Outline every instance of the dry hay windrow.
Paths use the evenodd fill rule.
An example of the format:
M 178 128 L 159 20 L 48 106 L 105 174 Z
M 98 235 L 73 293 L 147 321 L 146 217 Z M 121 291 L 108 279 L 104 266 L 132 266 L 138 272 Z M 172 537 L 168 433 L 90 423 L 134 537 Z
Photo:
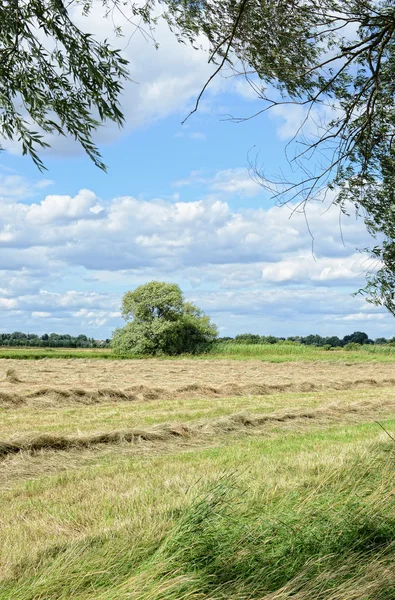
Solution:
M 217 387 L 196 383 L 189 384 L 176 388 L 151 387 L 141 384 L 128 387 L 124 389 L 106 388 L 93 389 L 73 388 L 40 387 L 32 391 L 17 392 L 0 391 L 0 408 L 13 408 L 25 406 L 43 406 L 60 407 L 73 404 L 83 404 L 88 405 L 109 402 L 142 401 L 159 400 L 205 398 L 221 398 L 253 395 L 258 396 L 297 392 L 302 393 L 343 390 L 391 387 L 395 385 L 395 378 L 384 379 L 360 378 L 362 379 L 325 382 L 306 381 L 272 384 L 256 382 L 248 384 L 226 383 Z
M 8 368 L 5 374 L 5 381 L 13 384 L 18 383 L 22 383 L 17 374 L 15 369 L 13 368 Z
M 143 442 L 165 442 L 180 438 L 189 439 L 201 436 L 212 436 L 229 433 L 237 432 L 241 433 L 253 428 L 263 428 L 268 425 L 278 425 L 297 422 L 302 424 L 314 422 L 318 424 L 345 423 L 358 422 L 369 417 L 376 419 L 382 414 L 395 410 L 395 402 L 381 401 L 366 401 L 345 405 L 340 403 L 318 408 L 279 412 L 264 415 L 244 413 L 240 413 L 221 418 L 202 421 L 192 424 L 183 423 L 174 425 L 164 424 L 158 425 L 149 429 L 140 429 L 122 430 L 75 436 L 66 436 L 50 434 L 31 435 L 16 439 L 0 441 L 0 457 L 4 457 L 22 452 L 31 453 L 46 450 L 57 450 L 82 449 L 103 444 L 136 443 Z

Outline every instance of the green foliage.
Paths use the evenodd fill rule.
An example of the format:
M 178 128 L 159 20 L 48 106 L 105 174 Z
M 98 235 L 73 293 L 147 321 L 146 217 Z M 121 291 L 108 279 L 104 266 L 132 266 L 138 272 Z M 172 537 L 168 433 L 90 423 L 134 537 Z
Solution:
M 125 319 L 134 319 L 121 328 L 115 330 L 112 342 L 112 347 L 116 353 L 132 353 L 138 355 L 156 355 L 160 354 L 175 355 L 186 353 L 195 353 L 207 351 L 217 335 L 217 329 L 211 322 L 209 317 L 191 303 L 185 302 L 179 285 L 153 281 L 126 293 L 123 298 L 122 307 L 122 313 Z
M 183 310 L 183 299 L 181 291 L 178 285 L 155 281 L 152 281 L 144 285 L 140 286 L 133 291 L 126 292 L 122 301 L 122 311 L 123 317 L 127 320 L 132 318 L 136 321 L 141 322 L 151 322 L 156 319 L 163 319 L 167 321 L 172 321 L 176 320 Z
M 365 332 L 361 332 L 357 331 L 350 335 L 346 335 L 343 339 L 344 344 L 349 344 L 347 343 L 353 342 L 359 345 L 361 345 L 369 343 L 369 339 L 367 334 Z
M 247 334 L 242 334 L 236 335 L 234 339 L 235 343 L 257 344 L 261 343 L 261 336 L 260 336 L 256 334 L 246 333 Z
M 323 337 L 317 334 L 312 334 L 305 336 L 291 336 L 286 339 L 282 337 L 268 336 L 261 336 L 249 333 L 237 335 L 233 338 L 221 338 L 217 341 L 221 343 L 244 344 L 257 344 L 262 345 L 273 344 L 302 345 L 321 347 L 342 347 L 351 342 L 355 342 L 360 345 L 375 344 L 373 343 L 382 344 L 388 343 L 391 341 L 384 338 L 379 338 L 374 343 L 365 332 L 358 331 L 351 334 L 347 335 L 342 339 L 336 336 Z
M 40 348 L 82 348 L 109 347 L 109 340 L 97 340 L 90 338 L 83 334 L 77 336 L 73 336 L 69 334 L 46 333 L 39 337 L 38 335 L 29 333 L 27 334 L 18 331 L 11 333 L 0 333 L 0 346 L 9 347 Z
M 123 82 L 128 78 L 127 63 L 118 50 L 111 48 L 107 41 L 100 42 L 77 26 L 71 13 L 74 2 L 66 4 L 58 0 L 27 0 L 23 2 L 14 1 L 2 3 L 0 9 L 0 104 L 1 108 L 0 135 L 4 138 L 21 142 L 23 154 L 29 154 L 39 169 L 45 168 L 37 152 L 49 145 L 42 134 L 70 135 L 80 144 L 98 167 L 105 169 L 98 150 L 91 138 L 103 120 L 110 120 L 122 126 L 123 116 L 119 104 L 119 97 L 123 88 Z
M 361 348 L 361 344 L 356 342 L 349 342 L 344 346 L 344 350 L 349 351 L 353 351 L 358 350 Z
M 278 339 L 274 336 L 270 336 L 270 335 L 268 336 L 261 336 L 262 343 L 269 344 L 273 344 L 277 343 Z

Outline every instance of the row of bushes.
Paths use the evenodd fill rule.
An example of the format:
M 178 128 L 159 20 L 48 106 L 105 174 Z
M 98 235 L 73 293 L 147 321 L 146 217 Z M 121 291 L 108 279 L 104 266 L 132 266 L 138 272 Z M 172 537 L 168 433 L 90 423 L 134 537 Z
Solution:
M 374 340 L 370 339 L 366 333 L 358 331 L 345 336 L 342 339 L 337 336 L 324 337 L 316 334 L 311 334 L 305 337 L 301 336 L 280 337 L 272 336 L 262 336 L 255 334 L 247 333 L 238 335 L 233 338 L 229 337 L 223 337 L 216 340 L 221 343 L 256 344 L 264 344 L 295 343 L 320 347 L 346 348 L 350 344 L 357 344 L 357 347 L 364 345 L 387 345 L 385 344 L 395 345 L 395 338 L 388 339 L 381 337 Z
M 215 341 L 220 344 L 257 344 L 261 345 L 274 344 L 291 344 L 321 347 L 322 349 L 341 348 L 348 350 L 358 349 L 362 345 L 386 345 L 395 346 L 395 338 L 388 339 L 382 338 L 371 340 L 365 332 L 355 332 L 341 339 L 336 336 L 324 337 L 317 335 L 310 335 L 305 337 L 293 336 L 287 338 L 272 336 L 260 336 L 256 334 L 241 334 L 233 337 L 222 337 Z M 96 340 L 85 335 L 72 336 L 68 334 L 59 334 L 53 333 L 40 336 L 33 334 L 27 334 L 20 332 L 0 333 L 0 347 L 68 348 L 96 348 L 100 347 L 107 348 L 111 347 L 111 339 Z

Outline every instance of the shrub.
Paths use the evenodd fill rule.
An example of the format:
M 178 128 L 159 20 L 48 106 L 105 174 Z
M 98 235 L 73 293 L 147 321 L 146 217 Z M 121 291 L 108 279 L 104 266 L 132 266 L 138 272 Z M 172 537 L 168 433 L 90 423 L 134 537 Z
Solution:
M 344 347 L 345 350 L 348 351 L 355 351 L 361 349 L 361 344 L 354 342 L 348 342 Z

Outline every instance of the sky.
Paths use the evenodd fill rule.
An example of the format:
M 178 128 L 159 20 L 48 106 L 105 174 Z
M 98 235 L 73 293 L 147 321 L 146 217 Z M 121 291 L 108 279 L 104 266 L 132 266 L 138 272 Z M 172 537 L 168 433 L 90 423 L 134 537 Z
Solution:
M 299 107 L 283 106 L 243 123 L 233 123 L 228 116 L 251 116 L 263 107 L 244 80 L 225 75 L 216 79 L 203 98 L 198 111 L 182 125 L 213 67 L 207 64 L 207 54 L 179 44 L 163 25 L 156 32 L 159 50 L 138 33 L 124 28 L 125 38 L 112 38 L 112 25 L 96 12 L 80 24 L 101 38 L 111 38 L 130 61 L 131 81 L 126 85 L 121 101 L 127 122 L 122 130 L 112 124 L 102 127 L 95 137 L 109 171 L 101 172 L 71 139 L 50 137 L 51 149 L 41 153 L 48 171 L 40 173 L 29 158 L 22 156 L 17 142 L 4 142 L 0 160 L 0 332 L 84 333 L 98 339 L 108 338 L 123 322 L 119 311 L 123 293 L 153 279 L 178 283 L 186 296 L 211 316 L 223 337 L 246 332 L 283 336 L 317 334 L 343 336 L 354 331 L 365 331 L 372 337 L 395 335 L 393 319 L 384 309 L 372 306 L 360 295 L 352 294 L 365 285 L 365 271 L 372 266 L 363 249 L 373 243 L 357 216 L 343 217 L 330 201 L 310 203 L 306 216 L 295 210 L 296 204 L 277 207 L 269 193 L 252 178 L 247 165 L 252 157 L 270 174 L 277 174 L 287 167 L 284 149 L 300 125 L 303 113 Z

